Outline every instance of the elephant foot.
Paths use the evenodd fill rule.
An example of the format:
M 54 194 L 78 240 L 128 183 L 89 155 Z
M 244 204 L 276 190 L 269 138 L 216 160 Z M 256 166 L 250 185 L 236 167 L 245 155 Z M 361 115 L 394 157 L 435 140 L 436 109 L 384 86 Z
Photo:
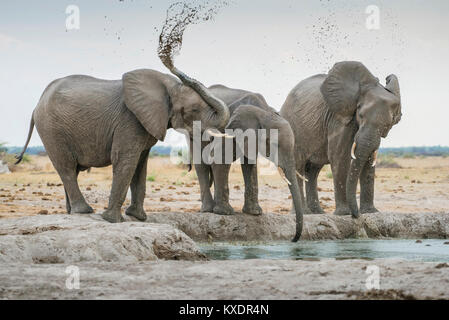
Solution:
M 70 213 L 83 214 L 90 214 L 94 212 L 93 208 L 90 206 L 85 202 L 80 202 L 76 203 L 71 203 L 70 206 Z M 69 209 L 69 206 L 67 206 L 67 209 Z
M 376 213 L 380 211 L 372 205 L 370 206 L 361 206 L 360 208 L 360 212 L 361 214 L 370 213 Z
M 214 204 L 213 200 L 209 200 L 211 201 L 203 201 L 202 203 L 201 210 L 199 211 L 204 212 L 213 212 L 215 206 L 215 202 Z
M 244 208 L 243 206 L 242 212 L 246 214 L 253 215 L 257 216 L 262 214 L 263 212 L 262 208 L 260 207 L 258 203 L 253 203 L 249 204 L 245 203 Z
M 136 208 L 136 207 L 131 205 L 130 208 L 129 206 L 125 212 L 126 215 L 134 217 L 138 220 L 141 221 L 146 221 L 147 217 L 147 216 L 143 208 Z
M 111 223 L 118 223 L 123 222 L 125 221 L 121 214 L 120 209 L 107 209 L 107 210 L 103 212 L 101 216 L 102 216 L 103 219 Z
M 351 215 L 351 209 L 350 211 L 349 207 L 337 207 L 333 214 L 336 215 L 340 216 Z
M 233 215 L 235 214 L 234 210 L 230 205 L 226 203 L 227 204 L 216 205 L 213 209 L 213 213 L 220 215 Z

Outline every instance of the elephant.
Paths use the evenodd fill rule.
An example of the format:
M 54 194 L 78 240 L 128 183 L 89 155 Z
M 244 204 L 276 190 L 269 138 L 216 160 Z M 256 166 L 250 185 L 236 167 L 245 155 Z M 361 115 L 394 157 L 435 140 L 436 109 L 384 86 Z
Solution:
M 95 167 L 113 166 L 113 178 L 108 207 L 101 215 L 105 220 L 114 223 L 124 221 L 120 211 L 129 188 L 131 189 L 131 203 L 124 213 L 141 221 L 147 220 L 143 205 L 145 196 L 147 163 L 150 149 L 159 140 L 163 140 L 168 128 L 183 129 L 192 132 L 193 121 L 200 121 L 204 126 L 222 130 L 228 122 L 230 115 L 228 106 L 218 99 L 200 82 L 191 78 L 173 66 L 170 71 L 179 78 L 150 69 L 140 69 L 125 73 L 120 80 L 104 80 L 82 75 L 74 75 L 55 80 L 47 86 L 32 114 L 27 141 L 21 154 L 17 156 L 19 164 L 28 145 L 35 125 L 51 161 L 64 184 L 67 213 L 92 213 L 93 209 L 87 203 L 80 190 L 77 180 L 79 172 Z
M 278 135 L 277 144 L 273 143 L 272 147 L 278 148 L 278 164 L 281 174 L 287 182 L 292 196 L 296 217 L 296 231 L 295 242 L 301 236 L 304 206 L 296 177 L 296 170 L 294 150 L 295 141 L 292 129 L 288 121 L 281 117 L 278 112 L 269 106 L 262 95 L 244 90 L 229 88 L 223 85 L 215 85 L 208 88 L 210 92 L 229 106 L 230 114 L 230 119 L 225 129 L 240 129 L 244 132 L 249 129 L 253 129 L 257 138 L 257 129 L 265 129 L 267 133 L 266 148 L 266 155 L 271 154 L 270 145 L 270 129 L 276 129 Z M 228 179 L 231 163 L 224 163 L 224 147 L 221 164 L 213 163 L 209 165 L 204 163 L 194 164 L 199 180 L 202 204 L 201 212 L 212 212 L 222 215 L 230 215 L 235 213 L 229 202 L 229 192 Z M 242 212 L 247 214 L 260 215 L 262 210 L 258 202 L 258 183 L 256 158 L 252 158 L 248 153 L 248 142 L 237 144 L 234 136 L 233 147 L 234 153 L 232 161 L 236 160 L 236 152 L 238 145 L 242 156 L 241 166 L 245 185 L 244 204 Z M 212 180 L 215 185 L 213 198 L 210 190 Z M 225 138 L 225 134 L 217 134 L 214 138 Z M 260 142 L 256 137 L 256 147 Z M 202 144 L 203 151 L 206 144 Z
M 385 86 L 380 84 L 378 78 L 374 77 L 362 63 L 353 61 L 337 62 L 327 74 L 319 74 L 301 81 L 289 94 L 280 111 L 281 116 L 288 120 L 294 132 L 296 144 L 295 151 L 297 170 L 306 176 L 307 213 L 325 213 L 320 206 L 317 189 L 318 174 L 324 165 L 329 164 L 332 169 L 336 207 L 334 215 L 351 215 L 356 218 L 362 213 L 378 212 L 374 205 L 374 186 L 377 152 L 382 138 L 386 138 L 391 128 L 399 122 L 402 116 L 401 97 L 398 77 L 393 74 L 387 77 Z M 358 181 L 360 181 L 360 211 L 357 203 L 356 192 Z M 302 181 L 300 181 L 300 188 L 303 193 Z

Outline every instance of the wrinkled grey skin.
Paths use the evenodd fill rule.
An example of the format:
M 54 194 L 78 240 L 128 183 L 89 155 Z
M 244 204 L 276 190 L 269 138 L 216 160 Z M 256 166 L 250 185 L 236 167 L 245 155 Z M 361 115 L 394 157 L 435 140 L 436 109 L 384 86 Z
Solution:
M 273 108 L 269 107 L 262 95 L 244 90 L 232 89 L 222 85 L 216 85 L 209 88 L 210 92 L 229 106 L 231 117 L 225 129 L 240 129 L 244 131 L 251 129 L 267 129 L 267 150 L 269 150 L 270 140 L 270 129 L 278 129 L 278 164 L 283 170 L 287 179 L 293 183 L 289 186 L 293 201 L 297 220 L 297 233 L 295 239 L 299 239 L 302 229 L 302 217 L 304 209 L 298 183 L 296 179 L 296 170 L 294 154 L 294 139 L 293 132 L 288 122 L 279 115 Z M 213 212 L 217 214 L 226 215 L 235 214 L 229 203 L 229 191 L 228 180 L 230 164 L 197 164 L 195 167 L 200 184 L 202 205 L 201 212 Z M 247 144 L 242 151 L 245 156 L 244 161 L 241 165 L 245 184 L 245 194 L 242 212 L 254 215 L 260 215 L 262 210 L 258 202 L 258 187 L 257 164 L 250 164 L 248 160 Z M 213 198 L 210 189 L 212 179 L 215 186 Z M 236 151 L 236 144 L 234 139 L 233 147 Z M 224 160 L 224 150 L 221 158 Z M 207 145 L 207 141 L 203 146 Z
M 330 163 L 333 175 L 336 206 L 335 214 L 340 215 L 352 214 L 355 218 L 359 216 L 359 210 L 356 199 L 356 191 L 358 180 L 361 186 L 360 213 L 377 212 L 373 202 L 374 198 L 374 187 L 375 169 L 372 165 L 374 152 L 379 148 L 381 138 L 385 138 L 392 127 L 401 120 L 401 103 L 398 79 L 395 75 L 387 76 L 385 88 L 360 62 L 339 62 L 326 74 L 316 75 L 300 82 L 289 94 L 280 112 L 283 117 L 289 121 L 295 134 L 296 165 L 299 172 L 305 174 L 309 181 L 306 186 L 308 213 L 324 213 L 320 206 L 317 189 L 317 177 L 323 166 Z M 355 154 L 357 160 L 351 160 L 351 149 L 354 141 L 356 145 Z M 300 181 L 300 188 L 302 193 L 302 181 Z
M 185 129 L 192 132 L 193 120 L 201 121 L 203 126 L 223 129 L 229 120 L 229 109 L 223 102 L 217 99 L 199 82 L 189 78 L 177 69 L 172 70 L 183 82 L 170 75 L 151 70 L 143 69 L 125 73 L 121 80 L 112 81 L 79 75 L 70 76 L 53 81 L 45 90 L 33 113 L 28 138 L 22 154 L 18 158 L 19 163 L 28 144 L 35 124 L 48 154 L 64 185 L 66 196 L 67 213 L 93 213 L 92 209 L 86 202 L 78 186 L 77 179 L 79 172 L 92 167 L 103 167 L 113 164 L 113 179 L 108 208 L 102 215 L 105 220 L 116 223 L 122 221 L 121 208 L 129 186 L 132 194 L 131 204 L 125 213 L 142 221 L 146 219 L 143 204 L 145 193 L 147 162 L 150 149 L 157 141 L 164 139 L 167 128 Z

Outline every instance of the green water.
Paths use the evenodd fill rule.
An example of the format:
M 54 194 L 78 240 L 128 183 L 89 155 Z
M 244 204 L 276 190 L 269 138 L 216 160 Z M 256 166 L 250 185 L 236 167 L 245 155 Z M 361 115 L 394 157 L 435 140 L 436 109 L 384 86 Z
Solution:
M 361 259 L 394 258 L 416 261 L 439 262 L 449 262 L 449 247 L 448 240 L 422 240 L 422 243 L 417 243 L 416 240 L 340 240 L 336 241 L 304 241 L 296 243 L 286 242 L 231 242 L 205 243 L 199 244 L 201 251 L 211 259 L 216 260 L 257 259 L 316 259 L 325 258 L 348 259 L 354 258 Z

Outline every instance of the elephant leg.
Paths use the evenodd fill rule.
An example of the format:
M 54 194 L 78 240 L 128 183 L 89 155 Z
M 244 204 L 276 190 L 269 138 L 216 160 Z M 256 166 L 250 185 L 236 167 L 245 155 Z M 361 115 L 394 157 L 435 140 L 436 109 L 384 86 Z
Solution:
M 334 187 L 334 191 L 336 206 L 334 213 L 336 215 L 350 215 L 351 213 L 346 197 L 346 181 L 349 169 L 348 163 L 341 162 L 337 165 L 336 163 L 331 163 L 331 168 L 333 176 Z
M 263 211 L 258 202 L 258 183 L 257 168 L 257 164 L 248 164 L 246 158 L 243 164 L 241 164 L 244 181 L 245 185 L 244 206 L 242 210 L 243 213 L 254 215 L 259 215 L 263 213 Z
M 321 208 L 318 195 L 317 184 L 318 175 L 321 170 L 323 166 L 321 165 L 315 165 L 310 163 L 306 172 L 306 176 L 309 181 L 305 183 L 306 185 L 306 192 L 307 204 L 309 209 L 312 214 L 325 214 L 324 210 Z
M 212 211 L 216 214 L 223 215 L 230 215 L 234 214 L 234 210 L 229 203 L 229 187 L 228 180 L 230 168 L 231 165 L 225 164 L 213 164 L 212 168 L 214 179 L 214 195 L 215 205 Z
M 360 179 L 360 186 L 361 190 L 360 197 L 360 213 L 373 213 L 378 212 L 374 205 L 374 194 L 375 172 L 375 167 L 372 167 L 373 159 L 369 159 L 371 160 L 367 161 L 361 172 Z
M 135 172 L 133 177 L 131 181 L 131 204 L 126 210 L 126 215 L 132 216 L 141 221 L 146 221 L 147 217 L 143 206 L 145 197 L 146 187 L 147 163 L 148 161 L 149 149 L 143 152 L 141 156 Z
M 66 205 L 66 210 L 69 215 L 71 212 L 71 207 L 69 198 L 65 187 L 64 188 L 65 195 Z
M 201 208 L 201 212 L 213 212 L 215 204 L 210 189 L 211 185 L 210 176 L 211 167 L 209 165 L 201 164 L 196 164 L 195 167 L 200 186 L 201 200 L 202 204 Z
M 111 192 L 109 200 L 108 209 L 102 213 L 103 219 L 112 223 L 116 223 L 124 221 L 124 220 L 121 214 L 121 209 L 131 182 L 135 174 L 140 157 L 138 155 L 128 152 L 121 151 L 117 152 L 112 151 L 113 155 L 112 163 L 113 167 L 113 178 Z
M 63 147 L 62 146 L 57 155 L 50 149 L 49 156 L 64 185 L 66 197 L 66 206 L 68 213 L 76 213 L 89 214 L 94 212 L 91 206 L 88 205 L 80 190 L 77 179 L 78 178 L 79 170 L 74 159 L 70 157 L 71 152 Z M 57 158 L 57 161 L 53 160 Z

